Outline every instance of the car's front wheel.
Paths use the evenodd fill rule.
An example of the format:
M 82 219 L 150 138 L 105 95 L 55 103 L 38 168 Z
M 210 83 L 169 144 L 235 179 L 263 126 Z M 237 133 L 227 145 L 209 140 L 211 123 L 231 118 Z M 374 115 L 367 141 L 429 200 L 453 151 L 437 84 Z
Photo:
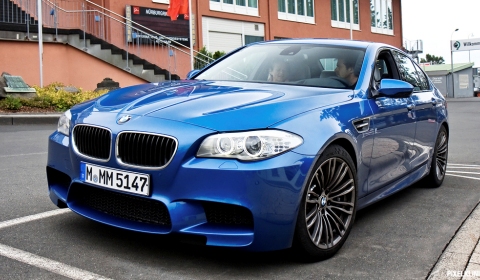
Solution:
M 349 154 L 343 147 L 336 145 L 332 145 L 326 149 L 317 162 L 309 178 L 303 194 L 296 225 L 294 244 L 294 248 L 303 260 L 312 262 L 326 259 L 332 256 L 341 248 L 348 236 L 352 227 L 355 217 L 357 193 L 356 173 L 354 164 Z

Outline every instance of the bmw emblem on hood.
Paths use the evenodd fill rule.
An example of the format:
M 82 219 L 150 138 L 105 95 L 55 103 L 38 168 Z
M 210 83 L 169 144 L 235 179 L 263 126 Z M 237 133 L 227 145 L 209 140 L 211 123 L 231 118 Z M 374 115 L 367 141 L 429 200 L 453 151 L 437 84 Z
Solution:
M 118 125 L 119 124 L 122 124 L 128 122 L 131 118 L 131 116 L 130 115 L 126 115 L 121 117 L 117 120 Z

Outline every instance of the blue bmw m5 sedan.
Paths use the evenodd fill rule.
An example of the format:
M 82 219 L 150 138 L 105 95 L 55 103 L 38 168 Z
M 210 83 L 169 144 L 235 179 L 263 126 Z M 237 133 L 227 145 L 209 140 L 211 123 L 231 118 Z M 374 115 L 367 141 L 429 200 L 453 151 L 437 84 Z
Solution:
M 98 98 L 75 106 L 60 117 L 57 130 L 49 137 L 47 172 L 50 199 L 59 207 L 67 207 L 82 216 L 115 227 L 153 234 L 179 234 L 206 245 L 232 247 L 258 251 L 277 250 L 291 247 L 308 261 L 317 261 L 333 256 L 344 244 L 354 224 L 356 211 L 421 180 L 426 186 L 437 187 L 443 183 L 447 164 L 449 129 L 446 100 L 418 65 L 405 53 L 394 47 L 378 43 L 323 39 L 296 39 L 255 43 L 239 48 L 204 68 L 190 72 L 186 80 L 145 84 L 114 90 Z

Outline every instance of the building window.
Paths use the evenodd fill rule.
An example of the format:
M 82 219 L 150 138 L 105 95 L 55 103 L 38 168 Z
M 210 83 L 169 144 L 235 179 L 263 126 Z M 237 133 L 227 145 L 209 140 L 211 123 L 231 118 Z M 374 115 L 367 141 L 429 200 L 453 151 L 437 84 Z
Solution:
M 248 7 L 257 8 L 258 8 L 258 1 L 256 0 L 248 0 Z
M 258 9 L 258 0 L 210 0 L 210 10 L 217 11 L 232 13 L 247 15 L 254 16 L 259 16 Z
M 310 23 L 315 24 L 314 13 L 314 0 L 278 0 L 278 18 L 282 20 L 296 21 L 299 22 Z
M 371 16 L 371 31 L 375 33 L 379 33 L 393 35 L 393 19 L 392 0 L 370 0 Z
M 358 0 L 331 0 L 331 23 L 332 27 L 348 28 L 349 30 L 351 21 L 350 19 L 351 13 L 350 9 L 351 1 L 353 4 L 353 22 L 352 29 L 359 30 L 359 15 Z
M 265 40 L 263 36 L 257 36 L 245 35 L 244 37 L 244 41 L 245 45 L 248 44 L 256 42 L 264 41 Z

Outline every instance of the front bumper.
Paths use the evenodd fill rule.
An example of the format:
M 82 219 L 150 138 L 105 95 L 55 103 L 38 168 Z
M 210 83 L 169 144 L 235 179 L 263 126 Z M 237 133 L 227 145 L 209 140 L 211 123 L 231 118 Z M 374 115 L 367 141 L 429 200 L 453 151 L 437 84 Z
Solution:
M 192 153 L 193 142 L 179 147 L 174 159 L 167 167 L 161 170 L 150 170 L 121 166 L 116 163 L 114 157 L 108 162 L 100 163 L 85 159 L 74 152 L 67 137 L 56 132 L 49 137 L 49 145 L 47 171 L 50 198 L 58 207 L 66 206 L 81 215 L 102 223 L 125 229 L 156 234 L 186 234 L 200 236 L 206 245 L 234 247 L 241 247 L 251 250 L 261 251 L 283 249 L 291 246 L 303 185 L 314 158 L 290 152 L 266 160 L 254 162 L 240 162 L 235 160 L 196 158 Z M 89 161 L 95 164 L 149 174 L 151 178 L 151 192 L 149 197 L 141 197 L 91 185 L 80 180 L 79 173 L 79 165 L 81 161 Z M 151 216 L 153 212 L 160 212 L 168 218 L 144 218 L 144 216 Z M 197 140 L 204 131 L 197 131 L 198 135 L 191 136 Z

